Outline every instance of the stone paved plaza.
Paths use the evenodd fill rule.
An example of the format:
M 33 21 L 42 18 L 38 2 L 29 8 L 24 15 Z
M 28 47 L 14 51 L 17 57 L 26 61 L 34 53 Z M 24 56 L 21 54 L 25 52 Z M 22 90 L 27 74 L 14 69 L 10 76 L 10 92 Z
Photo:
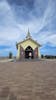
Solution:
M 29 62 L 30 61 L 26 62 L 22 61 L 23 62 L 3 62 L 1 63 L 0 61 L 0 100 L 56 100 L 56 61 L 54 60 L 55 61 L 49 60 L 51 61 L 45 60 L 41 61 L 37 61 L 31 62 L 33 61 Z

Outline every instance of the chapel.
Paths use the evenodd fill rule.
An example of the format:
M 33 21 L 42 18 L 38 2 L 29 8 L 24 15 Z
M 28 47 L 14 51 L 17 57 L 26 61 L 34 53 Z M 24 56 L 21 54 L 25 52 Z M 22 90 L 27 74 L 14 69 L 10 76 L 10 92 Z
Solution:
M 38 42 L 34 40 L 30 34 L 29 30 L 28 30 L 26 38 L 22 41 L 17 43 L 16 42 L 17 53 L 17 57 L 15 58 L 20 59 L 31 59 L 40 58 L 41 56 L 39 48 L 42 46 L 38 43 Z

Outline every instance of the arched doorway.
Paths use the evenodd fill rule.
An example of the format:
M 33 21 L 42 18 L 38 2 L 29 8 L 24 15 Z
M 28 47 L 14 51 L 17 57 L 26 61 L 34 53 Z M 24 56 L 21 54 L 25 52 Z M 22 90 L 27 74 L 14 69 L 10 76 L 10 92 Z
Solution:
M 29 45 L 25 50 L 25 58 L 29 59 L 30 58 L 34 59 L 33 58 L 33 50 Z

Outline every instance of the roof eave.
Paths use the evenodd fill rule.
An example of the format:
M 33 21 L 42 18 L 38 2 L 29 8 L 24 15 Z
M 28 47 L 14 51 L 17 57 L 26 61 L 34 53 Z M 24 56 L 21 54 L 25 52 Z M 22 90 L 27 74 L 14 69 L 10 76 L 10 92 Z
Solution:
M 34 42 L 35 42 L 35 44 L 39 46 L 39 47 L 43 46 L 38 43 L 37 42 L 38 41 L 34 41 L 32 38 L 28 38 L 18 43 L 16 43 L 16 46 L 18 50 L 18 45 L 19 45 L 24 42 L 30 39 L 31 40 Z

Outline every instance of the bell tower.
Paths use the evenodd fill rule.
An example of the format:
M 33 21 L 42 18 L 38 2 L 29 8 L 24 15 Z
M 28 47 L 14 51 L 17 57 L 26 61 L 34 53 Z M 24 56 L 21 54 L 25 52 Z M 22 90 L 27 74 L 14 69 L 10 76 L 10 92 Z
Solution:
M 29 38 L 31 38 L 31 36 L 28 28 L 27 37 L 26 35 L 27 40 Z

